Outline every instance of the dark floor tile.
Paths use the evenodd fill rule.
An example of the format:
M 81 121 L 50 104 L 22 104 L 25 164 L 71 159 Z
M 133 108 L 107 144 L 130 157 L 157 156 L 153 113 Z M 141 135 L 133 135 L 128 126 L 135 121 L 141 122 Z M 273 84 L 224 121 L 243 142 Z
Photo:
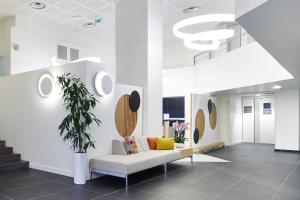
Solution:
M 46 195 L 48 196 L 44 196 L 32 199 L 33 200 L 66 200 L 62 198 L 54 195 Z
M 277 194 L 276 197 L 278 199 L 282 199 L 284 196 L 287 199 L 300 199 L 300 187 L 299 182 L 291 181 L 287 181 L 280 189 Z
M 124 189 L 113 194 L 109 196 L 119 199 L 128 200 L 149 200 L 154 198 L 159 195 L 151 194 L 147 193 L 131 189 Z
M 101 194 L 86 190 L 77 188 L 75 189 L 73 189 L 58 193 L 54 193 L 56 194 L 54 195 L 64 199 L 69 200 L 88 200 L 96 198 L 101 196 Z
M 22 187 L 23 185 L 21 183 L 8 181 L 9 180 L 0 180 L 0 193 L 8 190 L 11 190 Z
M 15 200 L 26 200 L 39 197 L 44 196 L 48 194 L 59 192 L 69 189 L 70 189 L 70 187 L 64 184 L 61 184 L 57 182 L 53 182 L 49 183 L 41 184 L 33 186 L 23 187 L 22 188 L 8 191 L 4 191 L 2 194 L 6 196 Z
M 292 193 L 280 192 L 271 200 L 299 200 L 300 198 L 299 194 Z
M 39 197 L 47 194 L 47 192 L 41 191 L 35 187 L 22 187 L 24 188 L 9 191 L 5 192 L 3 192 L 3 196 L 4 195 L 12 199 L 17 200 L 26 200 Z
M 205 191 L 195 190 L 187 188 L 179 188 L 176 190 L 174 190 L 164 195 L 164 197 L 166 197 L 177 200 L 184 200 L 182 199 L 191 200 L 209 200 L 215 195 L 211 193 L 206 193 Z
M 164 196 L 160 196 L 154 199 L 152 200 L 175 200 L 175 199 L 170 197 Z
M 153 180 L 142 183 L 136 185 L 131 187 L 131 189 L 137 190 L 139 191 L 146 192 L 151 194 L 155 194 L 159 195 L 175 189 L 179 187 L 184 184 L 186 183 L 179 180 L 181 179 L 172 179 L 162 176 L 164 177 L 160 177 Z
M 125 184 L 124 179 L 111 176 L 103 176 L 89 181 L 84 185 L 75 185 L 72 178 L 38 170 L 31 169 L 17 170 L 10 172 L 0 173 L 0 200 L 15 199 L 25 200 L 29 199 L 48 200 L 68 200 L 66 199 L 79 200 L 113 200 L 128 199 L 132 200 L 136 199 L 141 200 L 145 199 L 158 200 L 193 200 L 208 199 L 221 200 L 258 199 L 260 200 L 269 199 L 274 196 L 278 200 L 300 199 L 299 189 L 300 181 L 300 165 L 299 161 L 300 157 L 300 153 L 278 152 L 274 152 L 274 147 L 270 145 L 246 144 L 241 144 L 230 147 L 227 147 L 207 154 L 231 161 L 230 163 L 195 163 L 193 167 L 188 163 L 183 163 L 177 162 L 168 164 L 168 173 L 165 175 L 162 165 L 157 167 L 136 173 L 129 176 L 129 190 L 124 190 Z M 293 168 L 294 170 L 282 187 L 280 191 L 277 190 Z M 294 167 L 298 162 L 298 167 Z
M 43 178 L 36 176 L 26 176 L 28 177 L 17 178 L 10 181 L 16 183 L 17 183 L 23 186 L 27 186 L 39 184 L 50 182 L 48 179 Z
M 39 170 L 29 169 L 30 170 L 29 174 L 30 173 L 36 176 L 47 179 L 52 180 L 57 180 L 62 179 L 67 177 L 65 176 L 53 173 L 43 171 Z
M 5 197 L 5 196 L 0 195 L 0 200 L 10 200 L 10 199 Z
M 105 176 L 89 181 L 84 185 L 74 186 L 76 187 L 88 190 L 99 193 L 104 195 L 105 194 L 111 193 L 119 190 L 123 188 L 125 188 L 125 184 L 124 179 L 116 177 L 110 176 Z
M 246 190 L 232 190 L 230 189 L 225 191 L 221 194 L 218 195 L 216 199 L 221 200 L 221 199 L 226 200 L 270 200 L 271 198 L 271 196 L 260 192 L 261 191 L 254 192 L 250 192 Z
M 108 196 L 107 196 L 100 196 L 102 197 L 98 197 L 92 200 L 120 200 L 115 198 L 114 197 Z

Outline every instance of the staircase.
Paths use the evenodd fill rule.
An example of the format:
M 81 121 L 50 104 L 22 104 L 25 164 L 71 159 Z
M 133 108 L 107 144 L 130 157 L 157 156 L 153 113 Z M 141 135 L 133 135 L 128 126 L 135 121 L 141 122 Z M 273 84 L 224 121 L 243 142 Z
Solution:
M 29 168 L 29 162 L 21 160 L 21 156 L 22 155 L 13 153 L 13 148 L 11 147 L 6 147 L 6 142 L 0 140 L 0 172 L 12 170 L 27 168 Z

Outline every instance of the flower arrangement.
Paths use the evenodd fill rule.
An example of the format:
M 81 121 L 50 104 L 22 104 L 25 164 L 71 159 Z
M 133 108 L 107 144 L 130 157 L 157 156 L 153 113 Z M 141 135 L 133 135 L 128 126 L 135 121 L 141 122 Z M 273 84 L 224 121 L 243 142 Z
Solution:
M 176 122 L 172 124 L 172 126 L 175 132 L 175 136 L 174 139 L 175 143 L 184 143 L 187 138 L 185 138 L 185 129 L 186 131 L 189 127 L 189 123 L 185 122 L 179 123 L 177 120 Z

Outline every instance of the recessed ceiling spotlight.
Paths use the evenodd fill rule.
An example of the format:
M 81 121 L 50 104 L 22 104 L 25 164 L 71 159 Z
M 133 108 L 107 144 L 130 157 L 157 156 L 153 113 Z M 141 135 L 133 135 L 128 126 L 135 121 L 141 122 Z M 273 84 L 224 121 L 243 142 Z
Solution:
M 96 25 L 96 23 L 92 22 L 88 22 L 86 23 L 85 23 L 82 25 L 84 29 L 85 28 L 94 28 Z
M 46 8 L 46 4 L 45 3 L 36 1 L 37 2 L 33 2 L 30 4 L 31 8 L 38 10 L 41 10 Z
M 256 94 L 256 97 L 260 97 L 262 95 L 260 94 Z
M 282 86 L 280 85 L 275 85 L 274 84 L 273 89 L 278 90 L 282 88 Z
M 183 13 L 187 13 L 185 14 L 191 13 L 195 13 L 195 12 L 200 10 L 201 7 L 199 6 L 193 6 L 183 9 Z
M 81 15 L 77 14 L 76 14 L 71 17 L 74 19 L 81 19 L 83 17 Z

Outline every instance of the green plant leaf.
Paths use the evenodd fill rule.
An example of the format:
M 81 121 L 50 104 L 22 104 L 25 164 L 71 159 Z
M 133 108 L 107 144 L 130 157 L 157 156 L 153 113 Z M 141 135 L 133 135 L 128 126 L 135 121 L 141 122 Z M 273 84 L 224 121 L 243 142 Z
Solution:
M 91 111 L 94 109 L 99 101 L 94 97 L 94 94 L 91 94 L 81 80 L 70 73 L 65 73 L 62 75 L 57 77 L 58 81 L 57 82 L 61 89 L 63 101 L 63 104 L 68 114 L 62 121 L 58 128 L 59 129 L 59 133 L 63 138 L 64 141 L 69 141 L 72 143 L 71 147 L 74 151 L 84 153 L 90 148 L 95 148 L 95 144 L 90 133 L 85 130 L 91 130 L 90 127 L 94 122 L 99 126 L 101 122 Z

